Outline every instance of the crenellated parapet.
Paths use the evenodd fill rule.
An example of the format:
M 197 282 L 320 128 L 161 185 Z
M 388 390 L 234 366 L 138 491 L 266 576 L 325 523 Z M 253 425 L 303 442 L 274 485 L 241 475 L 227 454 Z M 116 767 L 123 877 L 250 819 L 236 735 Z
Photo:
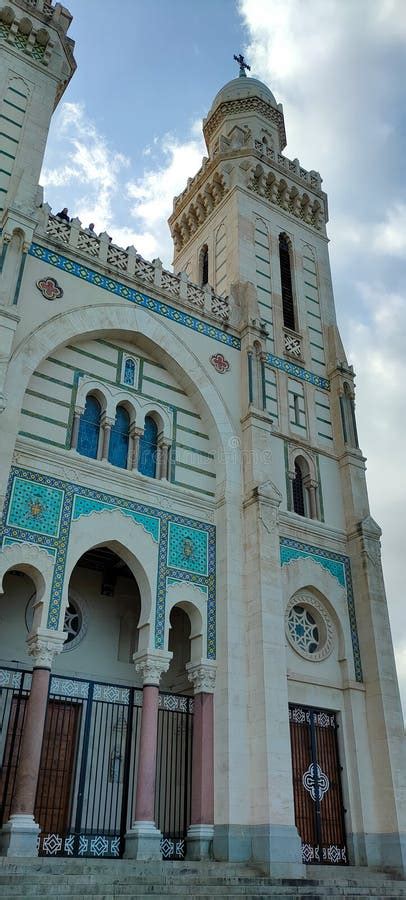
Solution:
M 67 58 L 63 72 L 64 78 L 57 95 L 58 102 L 76 68 L 76 64 L 73 55 L 74 41 L 66 35 L 73 16 L 59 3 L 54 5 L 46 0 L 13 0 L 12 4 L 3 5 L 0 9 L 0 39 L 15 50 L 22 51 L 27 59 L 39 63 L 45 67 L 49 67 L 55 47 L 55 34 L 51 31 L 56 30 Z
M 151 261 L 145 260 L 132 245 L 125 249 L 113 244 L 108 234 L 104 232 L 98 236 L 82 228 L 81 221 L 77 217 L 68 223 L 51 214 L 49 206 L 45 203 L 41 210 L 42 219 L 34 236 L 39 240 L 43 234 L 49 242 L 57 245 L 65 251 L 69 249 L 76 255 L 89 258 L 109 271 L 119 272 L 129 280 L 140 283 L 144 290 L 153 288 L 165 294 L 167 298 L 188 309 L 193 309 L 203 315 L 222 323 L 227 323 L 230 317 L 230 306 L 228 297 L 216 295 L 209 285 L 200 287 L 189 280 L 187 273 L 183 272 L 177 275 L 163 268 L 162 261 L 158 258 Z
M 287 174 L 280 175 L 278 169 L 259 163 L 250 167 L 248 171 L 247 186 L 257 194 L 296 218 L 320 232 L 325 232 L 325 226 L 328 219 L 327 196 L 318 188 L 311 190 L 303 190 L 297 183 L 298 178 L 292 178 L 291 171 Z M 296 173 L 296 168 L 300 168 L 297 160 L 292 165 L 292 171 Z

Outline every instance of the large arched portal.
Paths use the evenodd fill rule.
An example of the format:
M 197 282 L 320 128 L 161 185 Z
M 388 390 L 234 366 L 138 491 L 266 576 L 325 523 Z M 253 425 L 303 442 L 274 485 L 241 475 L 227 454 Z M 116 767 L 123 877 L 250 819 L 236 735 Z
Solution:
M 39 851 L 41 855 L 119 857 L 124 850 L 125 834 L 132 826 L 138 777 L 143 700 L 143 681 L 134 664 L 133 657 L 139 649 L 139 626 L 146 587 L 141 568 L 139 584 L 132 570 L 138 571 L 135 560 L 116 540 L 109 543 L 96 544 L 79 557 L 70 572 L 63 626 L 67 637 L 62 652 L 55 658 L 50 684 L 34 813 L 34 817 L 40 828 Z M 163 836 L 162 851 L 164 856 L 181 855 L 190 818 L 192 747 L 192 697 L 180 695 L 180 688 L 192 693 L 185 666 L 190 657 L 190 620 L 182 609 L 173 609 L 171 616 L 171 642 L 174 648 L 173 667 L 159 694 L 156 796 L 155 804 L 157 825 Z M 13 662 L 0 669 L 2 730 L 0 798 L 4 823 L 10 817 L 31 680 L 30 661 L 25 648 L 25 638 L 34 625 L 36 604 L 41 588 L 25 571 L 11 570 L 4 577 L 0 609 L 6 609 L 4 639 L 0 635 L 0 651 L 3 659 L 9 659 L 9 647 L 13 646 Z

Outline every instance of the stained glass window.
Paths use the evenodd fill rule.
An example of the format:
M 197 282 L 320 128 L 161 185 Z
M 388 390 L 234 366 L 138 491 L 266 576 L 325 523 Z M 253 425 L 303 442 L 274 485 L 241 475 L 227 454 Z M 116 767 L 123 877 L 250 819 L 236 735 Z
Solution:
M 129 357 L 125 359 L 123 378 L 124 384 L 131 386 L 135 386 L 136 364 L 132 358 Z
M 147 415 L 145 418 L 145 423 L 144 432 L 140 439 L 139 456 L 139 461 L 138 468 L 140 473 L 152 477 L 156 477 L 157 445 L 158 429 L 156 423 L 152 417 Z
M 124 407 L 118 406 L 116 410 L 116 415 L 114 424 L 111 429 L 108 458 L 111 463 L 119 467 L 126 468 L 128 459 L 129 436 L 130 418 L 128 413 Z
M 77 451 L 82 455 L 93 458 L 97 458 L 100 428 L 101 406 L 98 400 L 93 395 L 88 395 L 86 399 L 85 408 L 80 420 L 79 431 L 77 445 Z

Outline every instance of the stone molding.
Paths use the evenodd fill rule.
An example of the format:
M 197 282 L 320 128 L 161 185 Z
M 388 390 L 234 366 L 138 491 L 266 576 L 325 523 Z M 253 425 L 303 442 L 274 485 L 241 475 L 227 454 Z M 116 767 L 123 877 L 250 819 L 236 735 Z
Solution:
M 214 693 L 215 689 L 216 673 L 216 663 L 208 660 L 201 660 L 196 663 L 187 663 L 186 667 L 188 679 L 193 685 L 195 695 L 199 693 Z
M 33 668 L 47 668 L 51 669 L 54 657 L 61 652 L 67 636 L 64 631 L 53 631 L 49 629 L 39 629 L 34 633 L 30 633 L 27 638 L 27 646 L 28 654 L 34 658 Z
M 150 685 L 159 686 L 161 675 L 168 670 L 173 655 L 172 652 L 155 650 L 144 650 L 134 653 L 133 658 L 136 673 L 140 675 L 143 682 L 143 686 Z
M 278 127 L 281 149 L 282 151 L 286 145 L 286 136 L 283 113 L 281 109 L 277 109 L 261 98 L 253 96 L 254 97 L 241 98 L 225 101 L 218 106 L 213 113 L 208 115 L 203 124 L 203 130 L 206 143 L 210 143 L 209 142 L 216 129 L 228 115 L 233 115 L 237 113 L 249 113 L 254 111 L 261 115 L 269 121 L 273 122 Z

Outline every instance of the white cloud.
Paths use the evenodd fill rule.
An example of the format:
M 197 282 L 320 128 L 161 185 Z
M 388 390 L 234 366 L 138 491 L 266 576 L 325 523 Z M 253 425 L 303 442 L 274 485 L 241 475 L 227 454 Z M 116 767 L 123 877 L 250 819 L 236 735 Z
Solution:
M 195 121 L 191 126 L 190 137 L 183 142 L 169 134 L 155 137 L 152 145 L 145 148 L 142 155 L 149 163 L 139 177 L 127 177 L 132 163 L 127 157 L 113 149 L 89 118 L 83 105 L 72 103 L 63 103 L 58 114 L 41 177 L 48 198 L 56 206 L 66 204 L 66 189 L 69 188 L 70 215 L 77 215 L 86 226 L 90 221 L 95 223 L 96 231 L 108 230 L 117 244 L 124 246 L 132 244 L 148 259 L 159 255 L 168 267 L 171 262 L 173 249 L 167 221 L 172 209 L 173 197 L 185 188 L 187 176 L 196 172 L 201 164 L 204 146 L 199 122 L 200 135 Z

